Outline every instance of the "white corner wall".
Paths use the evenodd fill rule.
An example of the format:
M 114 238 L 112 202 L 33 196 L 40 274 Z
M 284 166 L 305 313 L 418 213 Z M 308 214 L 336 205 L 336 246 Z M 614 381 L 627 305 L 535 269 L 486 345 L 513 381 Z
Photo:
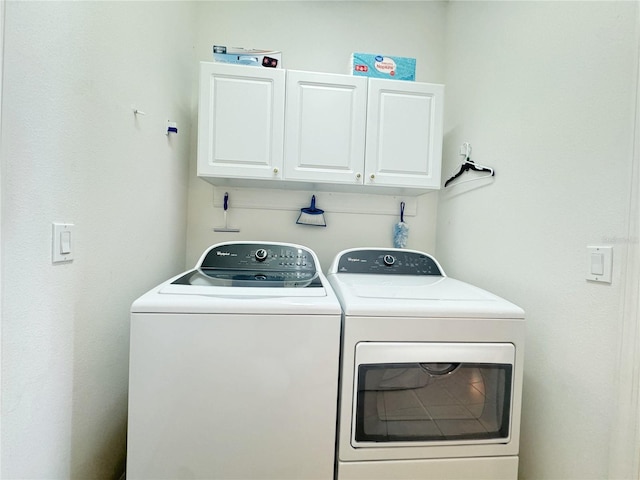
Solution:
M 190 107 L 193 66 L 193 4 L 178 2 L 6 2 L 6 16 L 2 144 L 2 479 L 117 478 L 124 470 L 126 430 L 129 327 L 129 306 L 137 296 L 183 268 L 185 245 L 187 185 L 191 114 Z M 75 223 L 72 244 L 75 258 L 71 264 L 51 263 L 51 222 Z M 166 120 L 178 121 L 179 135 L 166 137 Z M 133 116 L 133 105 L 147 113 L 143 116 Z
M 472 143 L 472 160 L 496 168 L 495 181 L 480 181 L 447 188 L 440 193 L 437 232 L 437 256 L 450 275 L 478 284 L 522 306 L 528 315 L 520 473 L 520 479 L 608 479 L 609 449 L 617 400 L 618 359 L 621 331 L 621 311 L 626 248 L 631 240 L 627 236 L 637 60 L 637 2 L 450 2 L 448 10 L 446 62 L 447 105 L 445 111 L 445 175 L 458 167 L 460 143 Z M 587 245 L 614 245 L 613 284 L 601 284 L 586 282 Z
M 248 2 L 224 2 L 199 2 L 196 54 L 199 61 L 212 61 L 212 45 L 238 46 L 279 50 L 283 52 L 282 65 L 289 69 L 349 74 L 350 53 L 361 51 L 413 57 L 417 59 L 417 81 L 442 83 L 444 79 L 444 34 L 446 2 L 338 2 L 334 1 Z M 308 205 L 311 191 L 302 203 L 292 203 L 291 210 L 269 210 L 261 208 L 234 208 L 231 196 L 229 214 L 231 223 L 242 230 L 237 234 L 212 232 L 212 228 L 223 224 L 222 209 L 213 205 L 213 186 L 196 177 L 195 154 L 189 179 L 189 223 L 187 247 L 187 265 L 193 265 L 207 247 L 215 243 L 230 240 L 261 240 L 291 242 L 307 245 L 318 254 L 324 269 L 328 267 L 334 256 L 343 249 L 358 246 L 392 246 L 393 224 L 399 221 L 399 201 L 396 215 L 381 215 L 373 209 L 364 207 L 360 213 L 341 213 L 326 211 L 327 229 L 296 225 L 299 209 Z M 437 204 L 437 192 L 421 196 L 418 201 L 418 216 L 405 218 L 410 227 L 408 247 L 432 252 L 435 247 L 435 220 Z M 318 193 L 318 206 L 322 209 L 322 194 Z M 266 188 L 262 193 L 268 201 L 270 193 Z

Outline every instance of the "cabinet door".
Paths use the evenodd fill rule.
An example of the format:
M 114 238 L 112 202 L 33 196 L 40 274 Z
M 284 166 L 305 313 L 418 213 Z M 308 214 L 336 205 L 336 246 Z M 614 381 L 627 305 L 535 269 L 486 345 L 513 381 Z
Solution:
M 279 179 L 281 175 L 283 156 L 285 70 L 201 62 L 198 131 L 198 176 L 240 178 Z
M 436 189 L 440 187 L 443 128 L 443 112 L 444 86 L 440 85 L 378 79 L 369 79 L 368 96 L 367 129 L 365 172 L 364 185 L 373 185 L 424 188 L 432 188 Z
M 361 184 L 364 159 L 367 79 L 363 77 L 296 71 L 287 71 L 286 92 L 285 149 L 284 175 L 286 180 L 302 180 L 318 182 Z

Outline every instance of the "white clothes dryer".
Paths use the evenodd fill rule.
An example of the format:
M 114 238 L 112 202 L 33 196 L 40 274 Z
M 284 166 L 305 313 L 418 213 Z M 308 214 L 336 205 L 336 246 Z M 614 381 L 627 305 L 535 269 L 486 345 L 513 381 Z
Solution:
M 341 311 L 339 303 L 321 270 L 316 254 L 303 246 L 265 242 L 230 242 L 215 245 L 205 251 L 195 268 L 170 279 L 137 299 L 131 307 L 131 323 L 127 479 L 331 479 L 334 473 Z
M 479 288 L 447 277 L 436 259 L 423 252 L 402 249 L 362 248 L 343 251 L 337 255 L 327 274 L 343 308 L 343 325 L 337 455 L 337 479 L 342 480 L 365 479 L 512 480 L 517 479 L 524 351 L 524 312 L 520 307 Z

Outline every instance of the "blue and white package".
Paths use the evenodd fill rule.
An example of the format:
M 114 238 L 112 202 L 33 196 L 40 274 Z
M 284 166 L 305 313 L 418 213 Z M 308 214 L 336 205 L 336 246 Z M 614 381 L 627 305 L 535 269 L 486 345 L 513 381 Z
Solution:
M 388 56 L 377 54 L 357 53 L 353 53 L 351 64 L 351 75 L 412 81 L 415 81 L 416 58 Z

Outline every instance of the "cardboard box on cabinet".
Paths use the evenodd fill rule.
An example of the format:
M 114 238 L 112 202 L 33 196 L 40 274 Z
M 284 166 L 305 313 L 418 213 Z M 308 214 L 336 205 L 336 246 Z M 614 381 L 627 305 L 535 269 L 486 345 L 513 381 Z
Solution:
M 214 62 L 236 64 L 261 67 L 274 68 L 281 68 L 282 54 L 280 51 L 271 50 L 249 49 L 241 47 L 229 47 L 213 45 L 213 56 Z
M 415 81 L 416 58 L 392 56 L 386 56 L 378 54 L 358 53 L 353 53 L 351 59 L 351 74 L 357 76 L 362 76 L 411 81 Z

